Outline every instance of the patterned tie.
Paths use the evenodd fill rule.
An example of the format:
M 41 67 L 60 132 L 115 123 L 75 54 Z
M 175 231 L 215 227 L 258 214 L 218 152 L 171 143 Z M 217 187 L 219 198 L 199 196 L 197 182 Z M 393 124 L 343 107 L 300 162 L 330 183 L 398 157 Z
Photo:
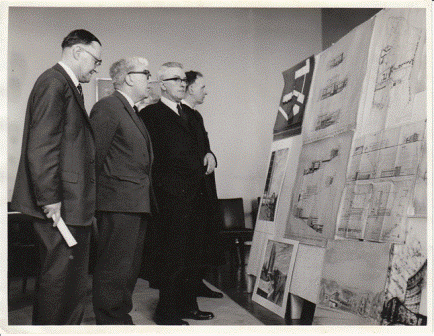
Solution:
M 81 84 L 79 83 L 77 87 L 77 88 L 79 92 L 81 97 L 84 98 L 83 96 L 83 92 Z

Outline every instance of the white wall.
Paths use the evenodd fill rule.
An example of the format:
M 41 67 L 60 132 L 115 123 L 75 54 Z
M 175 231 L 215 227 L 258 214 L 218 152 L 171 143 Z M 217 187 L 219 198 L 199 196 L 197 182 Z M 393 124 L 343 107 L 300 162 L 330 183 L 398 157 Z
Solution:
M 99 38 L 103 46 L 103 63 L 96 77 L 108 77 L 109 66 L 119 58 L 138 55 L 149 59 L 151 72 L 155 75 L 159 66 L 166 61 L 178 61 L 184 64 L 185 70 L 199 70 L 204 74 L 209 92 L 204 104 L 198 108 L 203 115 L 213 150 L 218 158 L 219 165 L 216 173 L 219 198 L 244 197 L 245 212 L 250 212 L 251 201 L 261 195 L 263 191 L 274 122 L 283 86 L 282 72 L 302 60 L 321 51 L 321 11 L 317 8 L 296 9 L 284 8 L 264 9 L 230 8 L 77 8 L 9 7 L 8 42 L 8 200 L 12 193 L 19 157 L 24 116 L 28 96 L 35 80 L 45 70 L 60 59 L 60 42 L 72 29 L 83 28 L 89 30 Z M 86 107 L 89 111 L 95 102 L 95 78 L 92 82 L 84 86 Z

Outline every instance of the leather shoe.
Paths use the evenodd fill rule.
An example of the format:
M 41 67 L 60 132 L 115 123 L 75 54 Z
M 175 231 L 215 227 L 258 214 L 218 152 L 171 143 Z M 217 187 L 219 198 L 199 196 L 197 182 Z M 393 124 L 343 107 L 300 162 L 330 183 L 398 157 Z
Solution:
M 158 325 L 189 325 L 189 323 L 188 322 L 176 317 L 171 317 L 155 315 L 153 321 Z
M 202 311 L 198 309 L 194 309 L 194 310 L 187 311 L 180 314 L 181 319 L 182 318 L 198 320 L 209 320 L 213 318 L 214 318 L 214 314 L 212 312 L 208 312 Z

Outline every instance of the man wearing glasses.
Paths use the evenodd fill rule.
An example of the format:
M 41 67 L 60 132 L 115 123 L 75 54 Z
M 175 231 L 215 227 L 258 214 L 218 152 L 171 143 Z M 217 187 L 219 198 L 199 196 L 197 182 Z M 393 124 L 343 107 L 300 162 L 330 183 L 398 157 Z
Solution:
M 151 134 L 155 157 L 153 169 L 153 184 L 158 204 L 159 212 L 153 222 L 152 229 L 147 239 L 152 246 L 147 246 L 150 258 L 146 276 L 149 281 L 159 289 L 159 300 L 154 318 L 155 323 L 162 325 L 189 325 L 182 319 L 208 320 L 214 317 L 213 313 L 199 310 L 195 289 L 191 284 L 192 279 L 196 279 L 198 274 L 208 261 L 208 256 L 204 247 L 209 241 L 207 228 L 204 224 L 210 196 L 205 185 L 205 177 L 208 171 L 215 168 L 215 160 L 204 161 L 201 141 L 198 136 L 200 126 L 197 121 L 188 117 L 180 103 L 184 99 L 187 79 L 180 63 L 170 62 L 162 65 L 158 73 L 161 91 L 161 100 L 154 104 L 148 105 L 139 113 Z
M 37 325 L 53 325 L 80 324 L 83 317 L 87 292 L 89 252 L 91 229 L 95 208 L 95 147 L 92 129 L 85 107 L 80 83 L 88 83 L 96 69 L 101 63 L 101 42 L 87 30 L 73 30 L 63 39 L 61 61 L 43 73 L 37 80 L 30 94 L 25 119 L 21 157 L 11 203 L 13 209 L 34 217 L 33 225 L 40 243 L 41 271 L 37 281 L 32 324 Z M 56 226 L 61 217 L 78 243 L 70 248 Z
M 110 75 L 113 81 L 115 92 L 97 102 L 92 109 L 90 116 L 95 135 L 96 145 L 97 205 L 98 240 L 97 260 L 93 276 L 93 305 L 97 325 L 132 325 L 133 321 L 129 314 L 132 309 L 132 295 L 141 265 L 146 228 L 151 212 L 152 195 L 150 178 L 153 158 L 151 142 L 147 129 L 138 115 L 135 104 L 148 96 L 148 80 L 150 76 L 147 59 L 134 57 L 115 62 L 110 69 Z

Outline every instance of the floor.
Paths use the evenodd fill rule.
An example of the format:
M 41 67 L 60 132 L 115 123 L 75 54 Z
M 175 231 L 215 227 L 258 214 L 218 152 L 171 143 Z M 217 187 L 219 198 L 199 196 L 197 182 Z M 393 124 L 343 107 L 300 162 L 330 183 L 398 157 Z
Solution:
M 225 295 L 223 299 L 213 299 L 199 298 L 199 305 L 202 310 L 209 310 L 214 312 L 216 317 L 210 325 L 280 325 L 305 324 L 303 321 L 287 319 L 281 317 L 260 305 L 252 300 L 252 294 L 248 292 L 247 276 L 242 276 L 239 268 L 232 273 L 228 265 L 220 268 L 219 277 L 207 276 L 206 283 L 215 290 L 221 290 Z M 9 279 L 8 301 L 9 321 L 9 325 L 27 325 L 31 324 L 32 305 L 34 295 L 35 281 L 35 277 L 29 277 L 23 292 L 23 278 L 13 278 Z M 135 308 L 132 313 L 133 319 L 138 324 L 153 324 L 151 314 L 156 305 L 158 298 L 158 291 L 150 289 L 146 281 L 139 279 L 136 288 L 133 300 L 135 301 Z M 82 324 L 88 325 L 95 324 L 94 317 L 91 305 L 91 300 L 89 295 L 89 306 L 87 310 Z M 144 306 L 144 302 L 148 302 L 148 307 Z M 190 322 L 195 325 L 196 321 Z
M 220 289 L 234 301 L 245 309 L 259 320 L 265 325 L 309 325 L 313 324 L 313 314 L 316 306 L 305 301 L 303 311 L 300 319 L 291 319 L 290 306 L 288 306 L 286 318 L 281 317 L 273 312 L 257 303 L 252 300 L 252 283 L 255 279 L 250 276 L 242 273 L 241 268 L 237 268 L 235 272 L 231 271 L 229 265 L 220 267 L 219 277 L 216 280 L 216 276 L 209 275 L 206 280 Z

